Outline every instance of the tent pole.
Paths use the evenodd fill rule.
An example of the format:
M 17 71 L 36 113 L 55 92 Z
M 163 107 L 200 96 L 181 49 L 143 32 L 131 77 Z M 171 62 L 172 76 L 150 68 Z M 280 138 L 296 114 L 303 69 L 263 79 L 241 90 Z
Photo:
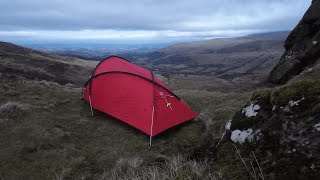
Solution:
M 89 93 L 89 99 L 91 111 L 92 116 L 94 116 L 93 107 L 92 106 L 91 95 L 92 83 L 93 81 L 92 76 L 91 74 L 90 79 Z
M 93 109 L 91 101 L 91 95 L 89 93 L 89 100 L 91 109 L 91 113 L 93 117 L 94 116 Z
M 150 135 L 149 143 L 149 147 L 153 146 L 152 145 L 152 136 Z
M 154 76 L 154 75 L 152 71 L 150 71 L 152 79 L 152 114 L 150 134 L 149 147 L 149 149 L 152 145 L 153 128 L 154 120 L 154 102 L 155 98 L 154 100 L 155 92 L 155 88 L 154 83 L 155 85 Z
M 153 104 L 152 111 L 152 117 L 151 126 L 150 133 L 151 131 L 150 136 L 149 145 L 151 148 L 152 144 L 152 140 L 153 130 L 154 116 L 154 106 Z

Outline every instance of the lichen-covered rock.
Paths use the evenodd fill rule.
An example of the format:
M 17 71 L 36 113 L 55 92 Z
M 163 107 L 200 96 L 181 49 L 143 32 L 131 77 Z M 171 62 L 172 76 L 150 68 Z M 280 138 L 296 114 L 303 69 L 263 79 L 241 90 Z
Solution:
M 285 42 L 284 46 L 286 50 L 279 62 L 271 72 L 268 80 L 273 83 L 278 84 L 284 83 L 293 76 L 298 74 L 307 66 L 314 63 L 320 56 L 320 0 L 313 0 L 311 5 L 299 23 L 295 28 L 289 35 Z
M 240 143 L 244 149 L 249 149 L 256 152 L 261 152 L 262 156 L 259 157 L 260 161 L 264 162 L 263 168 L 268 175 L 268 179 L 312 179 L 320 176 L 320 109 L 315 107 L 319 106 L 320 100 L 320 81 L 309 81 L 297 82 L 280 88 L 260 90 L 254 93 L 252 97 L 251 102 L 238 111 L 226 125 L 227 139 L 236 143 Z M 250 112 L 248 117 L 248 109 Z

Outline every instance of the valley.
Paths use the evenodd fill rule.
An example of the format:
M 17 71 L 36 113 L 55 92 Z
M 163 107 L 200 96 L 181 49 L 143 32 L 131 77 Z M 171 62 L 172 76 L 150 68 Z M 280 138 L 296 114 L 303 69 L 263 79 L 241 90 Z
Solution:
M 63 1 L 59 0 L 47 1 L 32 0 L 26 1 L 0 1 L 0 180 L 41 180 L 45 179 L 60 180 L 245 180 L 304 180 L 319 179 L 320 173 L 320 0 L 294 1 L 192 1 Z
M 41 49 L 47 52 L 72 56 L 77 56 L 72 59 L 80 59 L 85 57 L 91 60 L 92 64 L 95 64 L 93 59 L 100 60 L 104 58 L 108 55 L 118 55 L 128 59 L 139 65 L 151 70 L 156 74 L 174 90 L 200 90 L 224 92 L 238 92 L 251 91 L 263 87 L 270 86 L 266 82 L 268 74 L 276 64 L 284 51 L 283 44 L 289 32 L 285 31 L 257 34 L 234 38 L 216 39 L 171 45 L 166 47 L 162 44 L 158 45 L 145 45 L 134 48 L 134 44 L 128 47 L 119 45 L 112 48 L 117 48 L 117 50 L 109 52 L 105 52 L 101 46 L 91 48 L 89 56 L 82 48 L 72 48 L 73 52 L 69 52 L 69 48 L 57 48 L 54 46 L 49 50 L 44 47 L 34 46 L 38 49 Z
M 153 146 L 148 148 L 148 137 L 135 129 L 103 113 L 95 111 L 95 116 L 91 116 L 90 106 L 79 98 L 82 94 L 82 86 L 98 62 L 75 57 L 46 53 L 4 42 L 0 43 L 0 83 L 0 129 L 3 135 L 0 139 L 0 145 L 5 148 L 0 149 L 0 177 L 18 179 L 24 177 L 35 179 L 39 177 L 50 179 L 151 179 L 155 176 L 159 179 L 187 178 L 192 179 L 249 179 L 253 177 L 244 165 L 238 149 L 243 153 L 247 161 L 252 162 L 252 156 L 245 151 L 251 146 L 241 146 L 228 140 L 230 127 L 225 126 L 227 122 L 236 122 L 238 117 L 243 118 L 243 105 L 253 102 L 270 103 L 261 101 L 268 97 L 269 91 L 274 91 L 272 101 L 286 103 L 283 99 L 294 98 L 301 93 L 300 87 L 312 95 L 308 102 L 316 103 L 314 97 L 318 96 L 319 62 L 307 69 L 279 89 L 267 83 L 266 79 L 284 50 L 281 46 L 284 40 L 274 39 L 273 34 L 243 37 L 232 39 L 222 39 L 176 45 L 145 54 L 134 59 L 135 63 L 153 70 L 157 76 L 188 104 L 199 115 L 195 120 L 170 129 L 155 137 Z M 259 161 L 265 160 L 261 165 L 266 177 L 272 176 L 271 156 L 266 156 L 264 151 L 259 150 L 255 154 Z M 258 165 L 254 163 L 252 170 L 259 171 Z M 269 111 L 269 105 L 263 106 L 263 111 Z M 312 170 L 308 170 L 312 178 L 316 173 Z M 282 91 L 288 93 L 284 97 L 280 96 Z M 287 114 L 283 116 L 280 111 L 278 116 L 287 118 Z M 318 117 L 313 111 L 310 117 Z M 256 118 L 258 125 L 264 122 Z M 287 154 L 286 159 L 294 158 Z
M 148 54 L 146 57 L 138 58 L 136 63 L 153 70 L 158 74 L 165 77 L 171 88 L 176 89 L 193 89 L 224 92 L 240 92 L 253 90 L 260 87 L 267 86 L 266 81 L 269 73 L 276 64 L 284 51 L 282 45 L 289 32 L 273 32 L 275 33 L 257 34 L 238 38 L 220 39 L 216 39 L 189 43 L 179 44 L 167 47 Z
M 0 62 L 1 67 L 0 106 L 0 129 L 3 135 L 0 141 L 1 147 L 7 147 L 0 150 L 1 161 L 0 166 L 1 171 L 0 176 L 4 178 L 18 178 L 22 177 L 35 178 L 39 176 L 51 179 L 79 178 L 118 179 L 130 172 L 123 173 L 127 167 L 129 171 L 134 166 L 145 167 L 158 162 L 175 163 L 168 159 L 183 158 L 176 163 L 190 163 L 191 159 L 184 157 L 187 155 L 195 159 L 193 152 L 207 142 L 207 138 L 218 140 L 223 132 L 225 122 L 250 96 L 250 92 L 243 90 L 226 80 L 210 75 L 213 71 L 207 74 L 197 74 L 198 71 L 185 72 L 182 65 L 143 63 L 140 58 L 135 63 L 154 69 L 158 77 L 162 80 L 190 105 L 199 116 L 196 120 L 171 129 L 154 138 L 154 145 L 149 149 L 147 136 L 131 127 L 100 112 L 95 112 L 95 117 L 91 116 L 90 107 L 79 98 L 82 94 L 82 85 L 87 79 L 98 61 L 89 61 L 74 57 L 46 53 L 3 42 L 0 47 L 1 51 Z M 207 171 L 211 171 L 216 167 L 209 164 L 200 166 Z M 145 178 L 150 178 L 158 170 L 152 170 Z M 199 172 L 194 171 L 193 177 L 197 177 Z M 190 64 L 185 64 L 186 69 L 190 68 Z M 193 169 L 191 165 L 185 167 Z M 168 173 L 159 171 L 164 175 Z M 5 140 L 11 138 L 10 142 Z

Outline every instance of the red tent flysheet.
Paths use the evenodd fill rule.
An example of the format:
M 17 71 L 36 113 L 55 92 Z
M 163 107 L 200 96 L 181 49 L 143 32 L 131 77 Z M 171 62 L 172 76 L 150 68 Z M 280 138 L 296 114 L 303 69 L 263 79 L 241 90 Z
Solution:
M 116 56 L 111 56 L 99 62 L 94 70 L 91 77 L 84 86 L 83 93 L 83 99 L 89 103 L 93 109 L 98 110 L 116 118 L 138 129 L 151 136 L 154 136 L 172 127 L 195 118 L 196 114 L 192 110 L 183 100 L 176 95 L 161 81 L 149 70 L 139 66 L 123 58 Z

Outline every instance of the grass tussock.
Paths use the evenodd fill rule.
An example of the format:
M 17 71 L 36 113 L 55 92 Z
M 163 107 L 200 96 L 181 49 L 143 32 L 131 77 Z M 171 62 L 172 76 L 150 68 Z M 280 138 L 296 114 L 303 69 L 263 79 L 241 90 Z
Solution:
M 151 180 L 176 179 L 218 179 L 219 175 L 211 174 L 210 170 L 210 166 L 207 161 L 201 162 L 189 159 L 182 155 L 177 155 L 169 157 L 167 156 L 162 156 L 158 157 L 158 163 L 152 165 L 146 166 L 142 163 L 142 159 L 140 158 L 120 159 L 116 166 L 112 171 L 106 172 L 99 178 L 100 180 L 115 179 L 130 180 L 134 179 Z
M 318 80 L 302 80 L 304 81 L 299 81 L 291 83 L 280 88 L 272 93 L 270 98 L 271 98 L 272 103 L 275 104 L 285 105 L 291 100 L 297 100 L 303 98 L 303 97 L 307 99 L 316 99 L 319 97 L 320 91 L 320 81 Z M 301 93 L 303 93 L 302 95 L 301 97 Z
M 203 123 L 204 127 L 204 134 L 205 136 L 209 135 L 212 130 L 212 129 L 214 125 L 214 123 L 212 119 L 213 117 L 214 116 L 212 112 L 207 109 L 203 111 L 198 115 L 198 116 L 196 120 L 201 121 Z
M 12 102 L 10 101 L 6 103 L 1 105 L 0 108 L 0 117 L 5 117 L 20 116 L 24 114 L 29 108 L 28 106 L 19 102 Z

